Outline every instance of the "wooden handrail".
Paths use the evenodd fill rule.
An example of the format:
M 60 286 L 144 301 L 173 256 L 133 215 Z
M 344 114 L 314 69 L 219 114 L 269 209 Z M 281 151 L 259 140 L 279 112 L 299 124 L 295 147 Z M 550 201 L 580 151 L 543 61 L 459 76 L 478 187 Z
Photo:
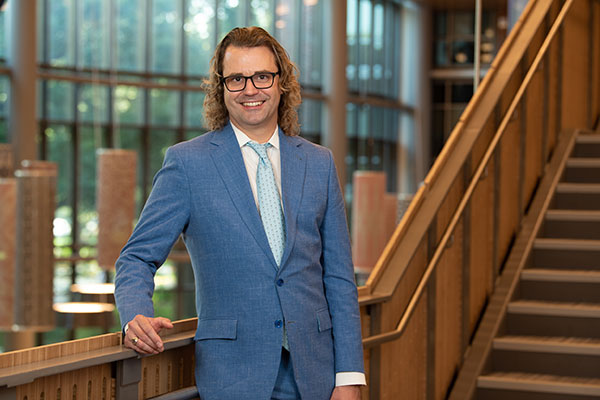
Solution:
M 115 345 L 110 343 L 120 343 L 121 332 L 93 337 L 94 343 L 90 344 L 90 338 L 54 344 L 2 354 L 0 362 L 0 398 L 6 389 L 28 384 L 37 379 L 99 366 L 125 362 L 151 357 L 152 355 L 147 356 L 141 355 L 134 351 L 123 347 L 121 344 Z M 196 318 L 174 322 L 174 328 L 161 334 L 164 345 L 165 353 L 193 344 L 193 339 L 197 322 Z M 42 357 L 40 361 L 23 362 L 27 360 L 35 360 Z M 89 350 L 90 345 L 93 349 Z
M 18 366 L 4 368 L 0 369 L 0 387 L 3 386 L 11 387 L 31 382 L 37 378 L 104 364 L 127 359 L 144 357 L 134 351 L 126 348 L 121 345 L 118 345 L 82 353 L 73 354 Z M 189 331 L 172 335 L 165 338 L 163 342 L 165 351 L 185 346 L 192 343 L 195 331 Z M 111 335 L 120 335 L 118 332 Z
M 468 187 L 464 194 L 431 259 L 397 326 L 394 330 L 376 335 L 363 339 L 363 345 L 368 348 L 396 339 L 401 336 L 416 307 L 418 302 L 423 294 L 431 276 L 439 262 L 459 221 L 477 186 L 507 127 L 514 113 L 531 81 L 533 76 L 543 59 L 564 20 L 574 0 L 567 0 L 560 12 L 536 56 L 508 109 L 487 150 L 470 182 Z

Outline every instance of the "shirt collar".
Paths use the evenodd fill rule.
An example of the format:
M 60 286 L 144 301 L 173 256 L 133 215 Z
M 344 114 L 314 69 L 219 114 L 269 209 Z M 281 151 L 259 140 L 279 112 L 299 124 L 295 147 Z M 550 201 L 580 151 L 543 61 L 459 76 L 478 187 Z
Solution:
M 241 147 L 245 146 L 248 142 L 253 141 L 245 133 L 232 123 L 231 124 L 234 132 L 239 145 Z M 277 125 L 271 137 L 268 141 L 274 148 L 279 149 L 279 137 L 278 132 L 279 128 Z

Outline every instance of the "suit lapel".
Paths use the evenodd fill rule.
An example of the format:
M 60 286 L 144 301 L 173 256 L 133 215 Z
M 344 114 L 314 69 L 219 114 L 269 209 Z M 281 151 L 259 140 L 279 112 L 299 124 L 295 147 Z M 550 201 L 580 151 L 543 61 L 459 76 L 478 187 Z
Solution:
M 231 126 L 228 124 L 222 131 L 215 132 L 211 141 L 215 148 L 211 152 L 211 156 L 216 167 L 225 185 L 230 196 L 242 219 L 259 245 L 271 261 L 274 267 L 277 268 L 272 252 L 269 245 L 256 205 L 249 182 L 248 176 L 239 145 Z
M 281 179 L 284 210 L 286 225 L 286 240 L 284 252 L 282 257 L 281 264 L 283 266 L 288 258 L 293 247 L 297 229 L 296 224 L 298 211 L 303 192 L 304 181 L 305 177 L 306 157 L 301 145 L 303 143 L 297 138 L 284 135 L 280 128 L 279 132 L 280 144 L 281 174 Z

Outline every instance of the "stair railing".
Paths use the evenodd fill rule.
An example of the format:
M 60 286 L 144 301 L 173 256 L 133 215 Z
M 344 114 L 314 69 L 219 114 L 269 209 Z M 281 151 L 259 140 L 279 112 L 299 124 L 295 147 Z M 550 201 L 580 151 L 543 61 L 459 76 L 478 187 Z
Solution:
M 585 127 L 600 114 L 598 99 L 600 92 L 597 75 L 599 43 L 593 41 L 594 15 L 600 11 L 597 2 L 551 1 L 532 1 L 498 55 L 481 87 L 465 111 L 444 149 L 387 246 L 366 286 L 359 289 L 364 332 L 368 332 L 363 341 L 369 363 L 369 398 L 443 398 L 447 393 L 459 368 L 503 264 L 561 132 L 571 127 Z M 590 49 L 577 67 L 569 57 L 572 42 L 579 40 Z M 586 79 L 599 93 L 590 95 L 578 79 Z M 586 30 L 580 32 L 582 16 L 588 16 Z M 485 229 L 476 227 L 482 215 Z M 509 187 L 511 172 L 514 178 L 513 188 Z M 499 188 L 504 185 L 508 195 L 501 193 Z M 580 96 L 580 101 L 571 102 L 574 95 Z
M 428 283 L 444 252 L 448 246 L 456 228 L 477 186 L 484 176 L 489 167 L 489 163 L 501 140 L 529 85 L 533 76 L 543 59 L 551 43 L 554 39 L 571 5 L 574 0 L 567 0 L 553 26 L 525 77 L 510 106 L 472 178 L 436 249 L 406 309 L 402 316 L 400 322 L 395 330 L 365 338 L 362 343 L 368 348 L 396 339 L 401 335 Z

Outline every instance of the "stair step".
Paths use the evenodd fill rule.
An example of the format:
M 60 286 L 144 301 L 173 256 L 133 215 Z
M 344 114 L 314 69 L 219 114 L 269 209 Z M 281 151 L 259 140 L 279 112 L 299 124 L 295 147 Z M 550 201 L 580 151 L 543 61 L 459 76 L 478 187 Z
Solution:
M 571 167 L 576 168 L 600 168 L 600 157 L 572 157 L 567 160 L 566 164 L 567 168 Z
M 523 270 L 521 274 L 521 280 L 532 281 L 558 282 L 587 283 L 600 283 L 600 271 L 588 270 L 566 270 L 554 269 L 532 268 Z
M 553 210 L 548 210 L 545 216 L 546 220 L 554 221 L 581 222 L 600 222 L 600 210 L 575 210 L 551 209 Z
M 558 184 L 551 204 L 551 208 L 556 209 L 569 209 L 592 210 L 600 210 L 600 184 L 588 183 L 563 183 Z
M 567 160 L 566 167 L 562 177 L 562 181 L 573 183 L 600 183 L 600 158 L 594 157 L 578 157 Z
M 556 186 L 556 191 L 560 193 L 575 193 L 579 194 L 588 193 L 594 193 L 592 194 L 600 193 L 600 184 L 590 183 L 575 183 L 561 182 Z
M 600 318 L 600 304 L 578 303 L 569 303 L 542 301 L 518 300 L 509 303 L 508 308 L 508 313 L 519 314 L 530 314 L 551 316 L 564 317 L 595 318 Z
M 583 133 L 585 134 L 578 134 L 576 138 L 576 143 L 579 144 L 600 144 L 600 135 L 592 133 L 586 133 L 588 134 Z
M 577 136 L 573 152 L 573 156 L 580 157 L 600 157 L 600 135 L 592 133 L 587 134 L 581 134 Z
M 562 354 L 567 354 L 590 355 L 600 356 L 600 339 L 561 337 L 516 336 L 502 336 L 504 337 L 495 338 L 493 342 L 493 349 L 498 350 L 505 350 Z
M 518 298 L 522 300 L 529 300 L 574 303 L 583 303 L 600 304 L 600 271 L 571 269 L 567 270 L 557 269 L 530 268 L 522 271 L 517 294 Z
M 577 339 L 538 337 L 527 336 L 507 336 L 494 339 L 492 346 L 491 361 L 491 370 L 495 371 L 532 373 L 600 379 L 600 339 L 581 338 Z
M 576 139 L 576 141 L 572 155 L 575 157 L 600 157 L 600 135 L 594 134 L 587 134 L 585 135 L 579 135 Z
M 545 238 L 587 239 L 600 240 L 600 210 L 548 210 L 545 216 L 543 225 L 540 230 L 539 236 Z
M 576 303 L 529 300 L 518 300 L 509 303 L 505 319 L 506 335 L 527 336 L 544 336 L 567 337 L 595 339 L 600 339 L 600 303 Z
M 591 251 L 600 250 L 600 240 L 573 239 L 555 238 L 539 238 L 534 240 L 534 248 L 537 249 L 564 250 Z
M 568 269 L 595 269 L 600 270 L 600 240 L 590 239 L 541 238 L 534 240 L 532 259 L 534 267 Z
M 494 373 L 478 377 L 477 383 L 478 388 L 491 389 L 514 391 L 537 392 L 552 394 L 570 395 L 591 396 L 600 396 L 600 379 L 595 379 L 591 378 L 587 379 L 541 374 L 513 373 L 508 372 L 504 373 Z

